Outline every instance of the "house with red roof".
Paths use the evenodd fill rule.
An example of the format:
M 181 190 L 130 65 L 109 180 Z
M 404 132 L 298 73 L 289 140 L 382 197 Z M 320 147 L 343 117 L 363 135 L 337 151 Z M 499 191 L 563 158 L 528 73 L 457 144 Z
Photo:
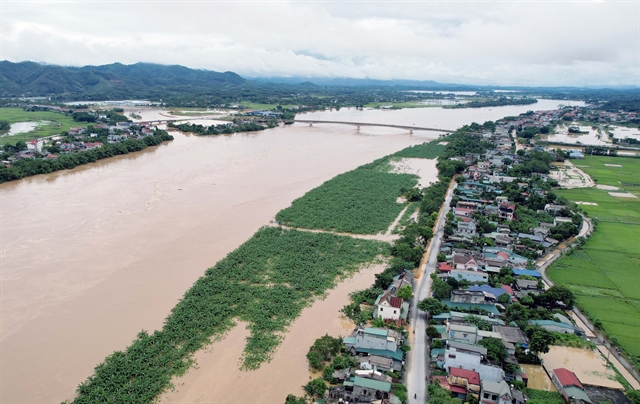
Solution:
M 438 270 L 442 272 L 451 272 L 452 268 L 451 264 L 447 262 L 442 262 L 438 263 Z
M 565 368 L 557 368 L 552 371 L 551 378 L 554 385 L 562 395 L 566 403 L 582 402 L 593 403 L 584 390 L 584 387 L 573 372 Z
M 447 381 L 450 387 L 455 387 L 455 390 L 450 388 L 454 396 L 465 396 L 460 398 L 466 399 L 468 394 L 470 394 L 476 398 L 479 398 L 480 388 L 480 375 L 476 372 L 472 370 L 469 370 L 456 367 L 449 367 L 449 374 L 447 377 Z

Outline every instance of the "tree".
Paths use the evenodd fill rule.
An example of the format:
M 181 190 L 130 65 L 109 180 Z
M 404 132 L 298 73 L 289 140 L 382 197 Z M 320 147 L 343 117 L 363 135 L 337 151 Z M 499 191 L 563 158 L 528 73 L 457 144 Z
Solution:
M 428 386 L 428 393 L 430 398 L 427 404 L 462 404 L 461 400 L 457 398 L 452 398 L 450 392 L 442 388 L 438 382 L 436 382 Z
M 527 294 L 524 296 L 519 300 L 521 304 L 528 306 L 530 306 L 534 304 L 534 300 L 532 296 L 529 294 Z
M 509 304 L 511 300 L 510 296 L 506 293 L 502 293 L 498 298 L 498 302 L 504 305 Z
M 441 313 L 446 310 L 446 306 L 440 302 L 437 298 L 426 298 L 419 302 L 418 307 L 419 310 L 425 311 L 432 315 L 436 315 Z
M 312 380 L 308 384 L 302 387 L 308 395 L 312 396 L 316 395 L 317 396 L 322 396 L 327 389 L 326 383 L 323 378 L 317 378 Z
M 517 301 L 506 308 L 505 315 L 507 322 L 518 321 L 522 321 L 526 322 L 529 318 L 530 314 L 528 309 Z
M 437 338 L 439 337 L 439 333 L 435 327 L 433 326 L 429 326 L 428 328 L 427 326 L 426 332 L 427 336 L 432 339 Z
M 9 131 L 11 127 L 9 121 L 5 120 L 0 120 L 0 132 Z
M 441 339 L 436 339 L 431 342 L 430 347 L 432 349 L 439 349 L 444 348 L 444 344 Z
M 286 397 L 285 404 L 307 404 L 307 401 L 305 397 L 296 397 L 295 395 L 291 394 L 290 394 Z
M 409 300 L 413 297 L 413 293 L 411 287 L 407 285 L 408 286 L 404 286 L 399 289 L 396 295 L 404 300 Z
M 552 333 L 540 327 L 536 326 L 534 327 L 530 327 L 527 329 L 527 333 L 529 336 L 530 341 L 529 346 L 530 350 L 536 353 L 545 353 L 549 352 L 549 347 L 554 341 L 554 337 Z
M 555 305 L 556 301 L 561 301 L 565 304 L 567 309 L 572 309 L 575 303 L 575 297 L 573 293 L 567 287 L 563 286 L 554 285 L 547 290 L 543 295 L 543 299 L 548 303 L 546 304 Z
M 440 262 L 446 262 L 446 257 L 444 253 L 439 253 L 437 256 L 437 261 Z
M 503 343 L 500 339 L 494 338 L 488 337 L 490 338 L 484 338 L 476 344 L 487 348 L 487 358 L 492 361 L 496 362 L 500 362 L 504 361 L 507 357 L 508 353 L 507 349 Z
M 493 327 L 491 323 L 475 315 L 468 315 L 463 318 L 463 319 L 466 323 L 471 324 L 475 326 L 480 330 L 487 331 L 492 331 Z

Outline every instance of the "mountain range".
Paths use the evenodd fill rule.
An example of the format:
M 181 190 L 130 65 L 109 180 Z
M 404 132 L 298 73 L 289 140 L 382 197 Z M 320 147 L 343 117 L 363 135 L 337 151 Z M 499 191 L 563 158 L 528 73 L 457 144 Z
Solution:
M 128 65 L 117 63 L 99 66 L 67 67 L 29 62 L 14 63 L 7 61 L 0 61 L 0 96 L 21 96 L 82 95 L 90 99 L 105 99 L 122 97 L 127 98 L 134 94 L 143 94 L 147 96 L 186 92 L 199 94 L 228 89 L 237 89 L 242 87 L 256 85 L 232 72 L 220 72 L 192 69 L 177 65 L 163 65 L 144 63 Z

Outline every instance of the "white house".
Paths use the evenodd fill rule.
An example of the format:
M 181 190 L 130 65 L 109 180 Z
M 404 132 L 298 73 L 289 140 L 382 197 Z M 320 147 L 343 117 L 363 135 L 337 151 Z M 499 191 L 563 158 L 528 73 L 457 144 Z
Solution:
M 396 320 L 400 318 L 402 310 L 402 306 L 403 300 L 400 298 L 392 295 L 390 291 L 385 291 L 383 294 L 379 295 L 375 303 L 374 318 L 378 318 Z

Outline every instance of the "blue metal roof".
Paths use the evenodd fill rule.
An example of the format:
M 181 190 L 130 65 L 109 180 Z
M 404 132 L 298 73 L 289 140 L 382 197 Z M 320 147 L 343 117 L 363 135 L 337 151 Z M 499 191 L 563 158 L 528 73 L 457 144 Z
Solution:
M 492 294 L 497 298 L 501 295 L 507 293 L 503 288 L 497 288 L 491 287 L 488 285 L 474 285 L 468 287 L 467 290 L 474 291 L 478 291 L 487 292 Z
M 541 274 L 538 271 L 534 270 L 527 270 L 513 269 L 514 275 L 517 276 L 526 275 L 531 276 L 537 278 L 542 278 Z

